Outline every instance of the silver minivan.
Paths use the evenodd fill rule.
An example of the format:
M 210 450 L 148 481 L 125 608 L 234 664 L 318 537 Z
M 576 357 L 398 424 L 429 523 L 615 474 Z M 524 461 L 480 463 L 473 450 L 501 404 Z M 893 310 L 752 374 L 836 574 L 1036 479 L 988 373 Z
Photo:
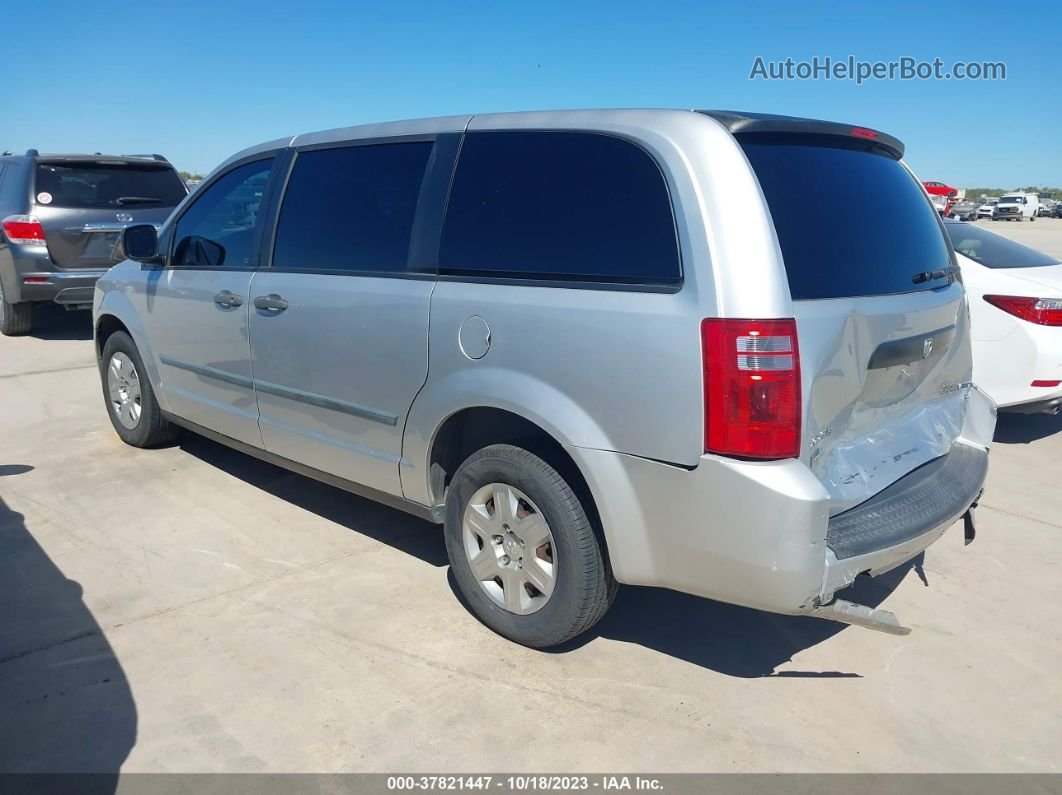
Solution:
M 105 403 L 116 432 L 133 447 L 158 446 L 185 429 L 442 525 L 455 581 L 476 618 L 507 638 L 536 648 L 560 644 L 592 626 L 607 610 L 620 583 L 658 586 L 769 611 L 820 617 L 901 634 L 908 631 L 892 613 L 835 597 L 860 574 L 876 575 L 910 561 L 961 518 L 969 540 L 995 422 L 994 404 L 972 383 L 968 309 L 953 253 L 925 192 L 902 162 L 903 144 L 882 132 L 849 125 L 759 114 L 656 110 L 598 110 L 463 116 L 364 126 L 296 136 L 247 149 L 220 166 L 161 226 L 130 226 L 124 237 L 125 259 L 97 283 L 95 333 Z M 863 202 L 836 202 L 856 189 Z

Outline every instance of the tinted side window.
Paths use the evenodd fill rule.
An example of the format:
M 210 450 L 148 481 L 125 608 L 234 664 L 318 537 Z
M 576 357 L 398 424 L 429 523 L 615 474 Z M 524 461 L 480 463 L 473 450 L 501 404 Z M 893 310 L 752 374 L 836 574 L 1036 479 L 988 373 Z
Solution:
M 483 132 L 468 134 L 462 146 L 442 235 L 440 263 L 441 272 L 623 283 L 677 284 L 681 277 L 676 231 L 668 190 L 660 169 L 650 155 L 629 141 L 602 134 L 575 132 Z
M 201 192 L 177 223 L 174 237 L 176 242 L 171 265 L 179 267 L 247 267 L 255 265 L 251 261 L 253 245 L 260 221 L 260 211 L 273 160 L 267 159 L 246 164 L 230 171 Z
M 286 189 L 280 213 L 272 264 L 277 268 L 392 273 L 406 270 L 413 223 L 422 182 L 432 147 L 431 142 L 409 142 L 306 151 L 298 155 Z
M 943 278 L 915 284 L 911 279 L 917 273 L 947 268 L 951 261 L 946 240 L 934 211 L 917 182 L 899 162 L 886 155 L 859 149 L 750 135 L 738 139 L 754 169 L 770 209 L 785 264 L 792 298 L 797 300 L 901 293 L 938 288 L 948 283 Z

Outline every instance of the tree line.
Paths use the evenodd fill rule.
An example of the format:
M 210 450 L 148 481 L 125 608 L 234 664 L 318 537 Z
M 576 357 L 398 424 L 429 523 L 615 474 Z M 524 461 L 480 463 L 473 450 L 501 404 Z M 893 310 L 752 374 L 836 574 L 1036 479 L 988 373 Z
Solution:
M 1054 187 L 1044 187 L 1028 186 L 1007 190 L 996 188 L 984 188 L 980 187 L 970 188 L 966 188 L 966 195 L 969 197 L 979 197 L 983 195 L 991 197 L 998 197 L 1008 193 L 1013 193 L 1017 192 L 1026 193 L 1051 193 L 1054 198 L 1062 198 L 1062 188 Z

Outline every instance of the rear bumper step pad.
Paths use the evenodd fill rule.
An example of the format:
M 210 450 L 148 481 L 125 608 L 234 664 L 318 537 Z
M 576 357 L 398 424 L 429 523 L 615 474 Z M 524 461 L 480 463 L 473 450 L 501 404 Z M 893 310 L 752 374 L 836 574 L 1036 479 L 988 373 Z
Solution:
M 924 464 L 865 502 L 830 519 L 827 534 L 827 544 L 839 561 L 895 546 L 913 539 L 963 515 L 978 498 L 987 475 L 988 451 L 958 443 L 949 453 Z

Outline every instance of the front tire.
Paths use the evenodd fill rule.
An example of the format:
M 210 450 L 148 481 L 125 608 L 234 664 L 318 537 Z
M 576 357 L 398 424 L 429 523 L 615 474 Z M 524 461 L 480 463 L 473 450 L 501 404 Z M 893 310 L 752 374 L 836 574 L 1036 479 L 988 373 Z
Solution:
M 485 447 L 468 458 L 457 470 L 447 493 L 444 533 L 449 560 L 457 586 L 474 616 L 495 632 L 526 647 L 543 648 L 558 645 L 586 631 L 604 615 L 616 595 L 617 585 L 608 562 L 604 543 L 577 492 L 553 466 L 529 451 L 506 443 Z
M 29 333 L 32 327 L 32 302 L 9 303 L 4 296 L 2 286 L 0 284 L 0 333 L 6 336 L 21 336 Z
M 106 340 L 100 362 L 101 383 L 108 416 L 115 431 L 124 442 L 138 448 L 152 447 L 172 441 L 178 434 L 178 429 L 163 417 L 141 357 L 131 337 L 126 332 L 116 331 Z

